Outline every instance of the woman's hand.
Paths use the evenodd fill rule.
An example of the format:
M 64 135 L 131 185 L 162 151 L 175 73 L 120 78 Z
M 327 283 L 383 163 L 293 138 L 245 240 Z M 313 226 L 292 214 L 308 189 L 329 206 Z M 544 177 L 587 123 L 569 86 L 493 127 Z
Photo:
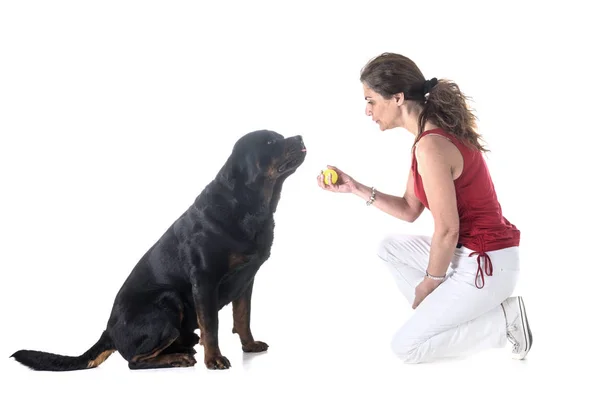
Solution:
M 421 302 L 443 282 L 443 281 L 434 280 L 426 277 L 425 276 L 423 280 L 415 289 L 415 298 L 412 307 L 415 310 Z
M 327 190 L 332 192 L 347 193 L 352 193 L 356 191 L 358 185 L 356 181 L 351 177 L 342 171 L 335 167 L 328 165 L 327 167 L 336 171 L 338 178 L 336 184 L 328 184 L 324 182 L 324 177 L 322 173 L 317 176 L 317 183 L 322 189 Z

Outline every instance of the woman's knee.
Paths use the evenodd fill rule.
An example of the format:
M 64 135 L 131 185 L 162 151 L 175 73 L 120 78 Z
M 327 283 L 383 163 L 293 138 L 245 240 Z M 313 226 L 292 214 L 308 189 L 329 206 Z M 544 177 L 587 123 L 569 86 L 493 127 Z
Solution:
M 412 248 L 413 252 L 417 243 L 424 240 L 422 237 L 412 235 L 386 235 L 379 243 L 377 254 L 384 261 L 391 263 L 403 263 L 409 256 Z
M 427 339 L 411 337 L 403 332 L 401 330 L 394 335 L 391 342 L 391 347 L 394 354 L 399 358 L 406 363 L 418 363 L 422 361 L 423 348 L 429 344 Z
M 390 236 L 386 236 L 380 241 L 378 245 L 377 252 L 378 257 L 382 259 L 384 261 L 389 262 L 389 254 L 392 252 L 390 251 L 393 247 L 393 238 Z

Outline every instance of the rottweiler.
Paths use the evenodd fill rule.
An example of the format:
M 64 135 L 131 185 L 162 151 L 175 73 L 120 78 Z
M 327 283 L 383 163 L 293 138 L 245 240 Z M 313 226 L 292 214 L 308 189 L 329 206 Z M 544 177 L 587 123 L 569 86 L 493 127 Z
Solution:
M 274 235 L 274 217 L 285 180 L 304 162 L 307 152 L 301 135 L 286 138 L 272 130 L 257 130 L 244 135 L 236 141 L 228 158 L 215 177 L 195 199 L 193 203 L 140 259 L 116 295 L 107 325 L 96 344 L 80 356 L 72 357 L 38 351 L 20 350 L 12 355 L 17 361 L 34 370 L 65 371 L 95 368 L 117 350 L 127 362 L 130 369 L 189 367 L 196 364 L 194 346 L 199 343 L 204 347 L 204 365 L 210 369 L 228 369 L 231 363 L 220 351 L 218 337 L 218 311 L 232 302 L 233 318 L 233 332 L 238 334 L 244 352 L 262 352 L 267 350 L 268 344 L 254 339 L 250 327 L 251 299 L 255 275 L 261 266 L 270 256 Z M 194 332 L 197 328 L 201 337 Z

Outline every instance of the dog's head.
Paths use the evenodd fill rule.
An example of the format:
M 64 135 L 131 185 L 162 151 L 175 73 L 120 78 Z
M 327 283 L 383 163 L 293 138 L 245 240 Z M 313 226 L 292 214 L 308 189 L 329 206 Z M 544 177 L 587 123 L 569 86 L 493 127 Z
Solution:
M 301 135 L 286 138 L 277 132 L 266 130 L 259 130 L 247 134 L 238 139 L 226 164 L 221 172 L 221 176 L 230 182 L 241 183 L 248 187 L 262 187 L 266 184 L 275 183 L 284 179 L 293 173 L 304 162 L 306 155 L 306 148 Z

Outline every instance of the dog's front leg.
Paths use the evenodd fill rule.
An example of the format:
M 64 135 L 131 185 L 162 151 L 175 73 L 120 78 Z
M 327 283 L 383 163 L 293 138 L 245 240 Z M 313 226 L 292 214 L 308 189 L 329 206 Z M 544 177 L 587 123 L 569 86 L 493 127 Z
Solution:
M 243 352 L 260 352 L 265 351 L 269 347 L 266 343 L 254 340 L 250 327 L 251 298 L 253 286 L 253 280 L 242 295 L 237 299 L 233 301 L 233 318 L 234 322 L 233 333 L 237 333 L 239 335 L 242 346 Z
M 193 284 L 193 293 L 198 325 L 201 333 L 202 343 L 204 347 L 204 361 L 207 368 L 212 369 L 228 369 L 231 365 L 229 360 L 221 354 L 218 342 L 218 313 L 217 292 L 213 285 L 209 285 L 200 283 Z

